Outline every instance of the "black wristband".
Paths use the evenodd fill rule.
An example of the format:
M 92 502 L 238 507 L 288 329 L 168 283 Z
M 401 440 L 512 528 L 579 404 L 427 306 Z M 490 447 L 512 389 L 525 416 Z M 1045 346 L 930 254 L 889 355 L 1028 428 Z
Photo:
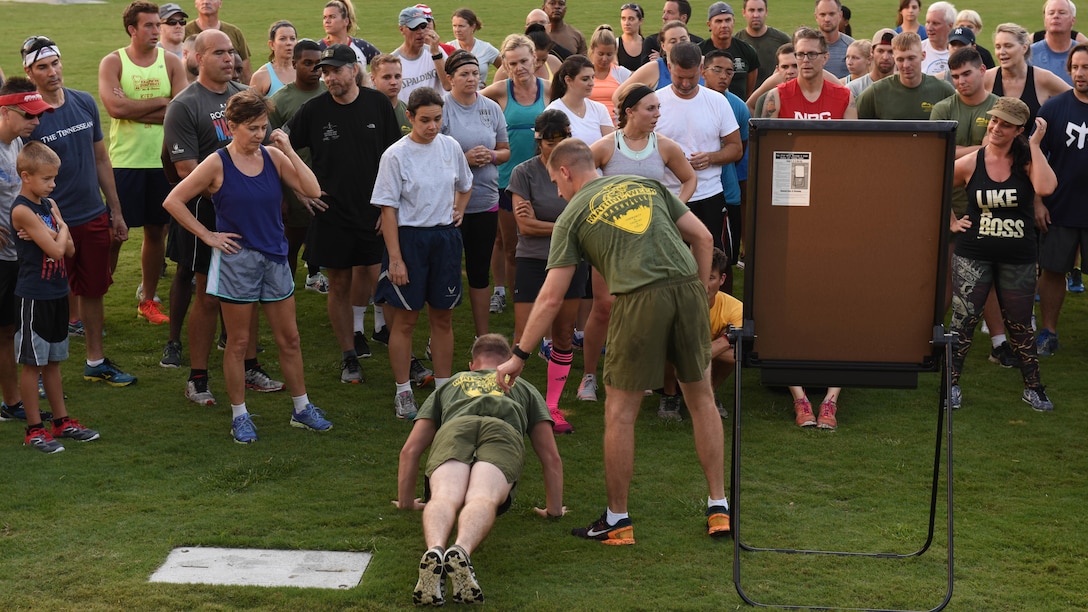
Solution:
M 441 60 L 443 59 L 443 55 L 440 51 L 439 53 L 432 55 L 431 58 L 433 60 Z
M 520 349 L 519 345 L 514 345 L 512 349 L 513 355 L 524 361 L 526 361 L 530 358 L 530 354 Z

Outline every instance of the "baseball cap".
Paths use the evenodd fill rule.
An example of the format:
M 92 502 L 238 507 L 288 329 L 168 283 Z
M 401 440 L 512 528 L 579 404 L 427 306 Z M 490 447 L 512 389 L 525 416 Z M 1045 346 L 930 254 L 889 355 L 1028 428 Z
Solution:
M 966 45 L 971 45 L 975 44 L 976 40 L 974 32 L 970 28 L 962 27 L 956 27 L 949 36 L 948 41 L 949 43 L 956 42 Z
M 163 5 L 159 9 L 159 15 L 160 19 L 166 19 L 175 14 L 180 14 L 182 17 L 187 19 L 189 17 L 181 8 L 177 3 L 168 3 Z
M 410 30 L 427 23 L 426 15 L 422 9 L 415 7 L 407 7 L 400 12 L 399 17 L 399 25 L 408 27 Z
M 41 95 L 36 92 L 25 92 L 21 93 L 14 93 L 0 96 L 0 106 L 15 106 L 28 113 L 34 115 L 39 115 L 46 112 L 54 112 L 54 107 L 44 101 Z
M 330 46 L 321 53 L 319 61 L 316 65 L 316 67 L 326 66 L 339 67 L 357 62 L 357 57 L 354 51 L 347 46 L 339 43 Z
M 987 111 L 988 115 L 995 116 L 1017 126 L 1024 126 L 1028 121 L 1030 117 L 1030 111 L 1027 105 L 1021 100 L 1017 98 L 1007 97 L 1000 97 L 994 104 L 991 110 Z
M 709 20 L 716 16 L 728 14 L 729 15 L 734 15 L 734 12 L 730 5 L 724 2 L 716 2 L 711 4 L 708 10 L 708 15 L 707 19 Z
M 433 11 L 428 5 L 424 4 L 416 4 L 415 7 L 423 11 L 425 18 L 430 21 L 434 21 L 433 15 Z
M 882 28 L 875 33 L 871 40 L 873 45 L 881 45 L 879 44 L 891 45 L 892 39 L 896 36 L 896 32 L 892 29 L 888 28 Z

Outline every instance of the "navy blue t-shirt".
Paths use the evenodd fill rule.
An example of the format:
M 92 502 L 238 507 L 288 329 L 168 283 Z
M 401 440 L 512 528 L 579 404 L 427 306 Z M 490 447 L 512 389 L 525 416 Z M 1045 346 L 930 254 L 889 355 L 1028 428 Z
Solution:
M 64 258 L 56 259 L 46 256 L 43 250 L 32 240 L 16 237 L 15 241 L 19 259 L 19 268 L 15 291 L 18 297 L 37 300 L 46 300 L 63 298 L 68 295 L 69 289 L 67 273 Z M 49 199 L 36 203 L 21 195 L 15 199 L 13 210 L 20 206 L 26 206 L 36 213 L 50 229 L 56 231 L 57 225 L 53 215 Z
M 1051 98 L 1040 108 L 1038 115 L 1047 121 L 1046 133 L 1041 143 L 1041 147 L 1058 179 L 1056 191 L 1042 200 L 1049 210 L 1052 223 L 1059 226 L 1075 228 L 1088 228 L 1088 171 L 1088 115 L 1088 104 L 1079 100 L 1072 89 Z

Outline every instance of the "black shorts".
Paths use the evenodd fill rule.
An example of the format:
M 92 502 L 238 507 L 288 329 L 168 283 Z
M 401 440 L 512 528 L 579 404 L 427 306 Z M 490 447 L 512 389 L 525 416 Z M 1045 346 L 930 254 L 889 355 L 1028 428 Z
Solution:
M 15 288 L 17 280 L 19 267 L 18 261 L 0 261 L 0 327 L 13 326 L 16 322 L 16 309 Z
M 309 264 L 334 269 L 347 269 L 357 266 L 380 265 L 385 247 L 384 240 L 373 229 L 365 230 L 356 230 L 325 222 L 319 217 L 312 221 L 308 232 L 306 246 L 306 260 Z
M 499 209 L 513 213 L 512 202 L 512 193 L 507 189 L 499 189 L 499 198 L 498 203 Z
M 130 228 L 141 227 L 148 225 L 165 225 L 172 218 L 162 205 L 171 188 L 165 174 L 161 168 L 113 168 L 117 192 L 126 224 Z
M 547 260 L 532 258 L 519 258 L 515 259 L 517 263 L 513 302 L 518 303 L 534 303 L 543 284 L 547 273 L 546 267 Z M 564 298 L 566 300 L 583 298 L 589 274 L 589 267 L 587 263 L 583 262 L 578 265 Z
M 212 249 L 178 223 L 170 223 L 166 254 L 169 258 L 177 263 L 179 268 L 206 275 L 210 265 Z M 186 203 L 188 210 L 206 227 L 212 231 L 216 231 L 216 219 L 213 205 L 210 199 L 200 196 Z
M 1066 274 L 1072 270 L 1078 250 L 1082 253 L 1088 252 L 1088 229 L 1051 225 L 1042 236 L 1039 252 L 1039 264 L 1042 269 L 1052 272 Z

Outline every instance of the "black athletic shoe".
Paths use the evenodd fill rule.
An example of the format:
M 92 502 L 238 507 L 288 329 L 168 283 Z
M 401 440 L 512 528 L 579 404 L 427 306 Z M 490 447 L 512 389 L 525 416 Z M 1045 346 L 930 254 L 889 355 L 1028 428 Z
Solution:
M 358 331 L 354 333 L 354 348 L 359 359 L 360 358 L 371 358 L 372 353 L 364 333 Z
M 629 517 L 622 519 L 614 525 L 607 524 L 607 514 L 602 514 L 600 518 L 589 526 L 582 528 L 575 528 L 571 530 L 572 535 L 586 539 L 595 540 L 607 545 L 631 545 L 635 543 L 632 523 Z

